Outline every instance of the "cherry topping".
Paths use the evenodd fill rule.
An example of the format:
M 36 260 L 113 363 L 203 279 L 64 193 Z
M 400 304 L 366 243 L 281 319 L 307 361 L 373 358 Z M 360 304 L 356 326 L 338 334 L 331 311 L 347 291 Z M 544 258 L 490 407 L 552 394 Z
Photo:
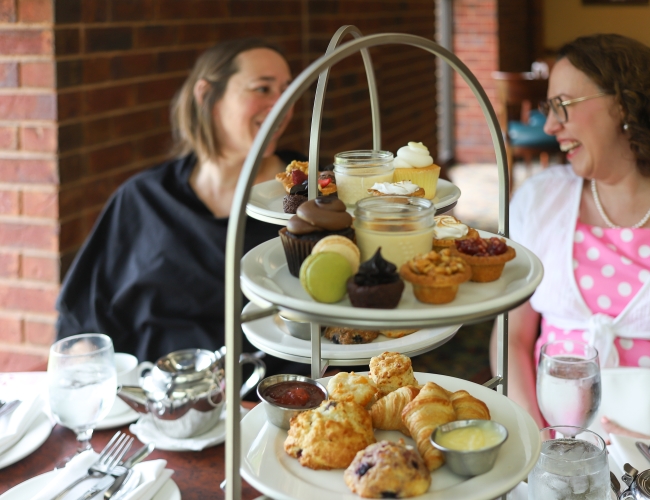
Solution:
M 460 252 L 468 255 L 479 256 L 494 256 L 504 254 L 507 250 L 507 244 L 501 239 L 496 237 L 492 237 L 488 239 L 476 238 L 471 238 L 455 241 L 456 247 Z

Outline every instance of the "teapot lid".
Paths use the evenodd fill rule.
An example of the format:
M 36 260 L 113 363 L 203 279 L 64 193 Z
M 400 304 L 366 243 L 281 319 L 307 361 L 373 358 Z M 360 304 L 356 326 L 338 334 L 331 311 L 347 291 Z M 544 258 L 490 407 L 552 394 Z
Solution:
M 643 494 L 646 498 L 650 498 L 650 470 L 646 470 L 636 475 L 636 489 L 638 492 Z
M 157 361 L 155 367 L 159 370 L 158 374 L 162 375 L 166 378 L 174 379 L 178 383 L 187 382 L 203 378 L 207 372 L 211 372 L 216 366 L 219 361 L 219 356 L 215 352 L 203 349 L 187 349 L 173 352 L 161 358 Z

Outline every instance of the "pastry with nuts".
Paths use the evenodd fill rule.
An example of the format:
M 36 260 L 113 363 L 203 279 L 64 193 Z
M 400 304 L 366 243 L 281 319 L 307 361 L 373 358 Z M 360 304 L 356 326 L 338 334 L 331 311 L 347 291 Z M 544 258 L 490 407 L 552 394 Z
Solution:
M 459 285 L 469 280 L 472 275 L 472 268 L 460 257 L 452 254 L 451 249 L 446 249 L 439 252 L 434 251 L 418 256 L 403 264 L 400 270 L 400 274 L 404 280 L 408 281 L 412 284 L 415 297 L 421 302 L 432 304 L 444 304 L 455 300 Z
M 438 251 L 448 248 L 454 248 L 455 244 L 455 240 L 460 239 L 475 238 L 479 237 L 479 233 L 475 229 L 471 228 L 453 216 L 448 215 L 434 216 L 434 224 L 433 245 L 432 249 Z
M 455 245 L 456 253 L 471 266 L 472 272 L 471 280 L 477 282 L 490 282 L 499 279 L 507 262 L 515 258 L 516 252 L 514 248 L 507 246 L 505 238 L 492 237 L 490 238 L 473 238 L 462 240 L 456 240 Z

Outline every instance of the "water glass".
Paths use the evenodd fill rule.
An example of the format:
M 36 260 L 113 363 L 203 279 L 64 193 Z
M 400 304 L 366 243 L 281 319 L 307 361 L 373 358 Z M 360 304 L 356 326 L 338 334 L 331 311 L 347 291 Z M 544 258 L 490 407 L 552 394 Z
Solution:
M 542 440 L 541 454 L 534 468 L 528 477 L 529 500 L 609 500 L 611 496 L 608 461 L 605 442 L 598 434 L 583 428 L 568 426 L 547 427 L 540 431 Z
M 60 424 L 74 431 L 79 442 L 79 452 L 91 449 L 90 440 L 94 428 L 100 420 L 106 417 L 114 402 L 117 386 L 113 344 L 107 335 L 91 333 L 72 336 L 58 341 L 51 346 L 47 370 L 50 407 L 55 420 Z
M 601 397 L 601 379 L 597 349 L 583 342 L 567 341 L 556 341 L 544 344 L 541 349 L 537 373 L 537 398 L 540 411 L 550 425 L 558 425 L 582 427 L 588 427 L 594 419 L 600 405 Z

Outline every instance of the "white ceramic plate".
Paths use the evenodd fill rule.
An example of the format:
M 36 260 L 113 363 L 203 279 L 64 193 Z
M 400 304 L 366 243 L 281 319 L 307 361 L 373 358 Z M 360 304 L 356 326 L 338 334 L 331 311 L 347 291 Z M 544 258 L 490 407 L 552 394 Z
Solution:
M 286 194 L 283 186 L 279 181 L 271 180 L 253 186 L 246 210 L 247 214 L 252 218 L 279 225 L 286 225 L 286 221 L 294 214 L 287 214 L 283 212 L 283 199 Z M 458 200 L 461 194 L 460 188 L 448 181 L 439 178 L 437 186 L 436 195 L 433 200 L 434 205 L 439 213 L 443 213 L 445 208 L 450 206 Z
M 442 305 L 432 305 L 418 302 L 413 293 L 411 284 L 407 282 L 400 302 L 397 309 L 372 309 L 352 307 L 347 297 L 335 304 L 325 304 L 316 302 L 304 291 L 298 279 L 289 273 L 285 255 L 280 239 L 276 238 L 256 247 L 244 256 L 241 262 L 241 282 L 242 290 L 250 300 L 265 308 L 271 303 L 292 312 L 292 318 L 316 321 L 322 324 L 334 324 L 351 327 L 364 326 L 377 329 L 445 326 L 491 317 L 515 307 L 524 302 L 531 296 L 542 279 L 543 269 L 540 260 L 531 252 L 519 244 L 508 239 L 508 245 L 515 248 L 518 256 L 506 264 L 502 276 L 496 281 L 489 283 L 466 282 L 460 285 L 457 296 L 453 302 Z M 482 237 L 496 236 L 491 233 L 479 231 Z
M 95 429 L 100 430 L 111 429 L 123 426 L 130 423 L 135 422 L 140 416 L 140 414 L 130 408 L 126 411 L 118 414 L 114 416 L 109 413 L 109 415 L 98 423 Z
M 0 496 L 0 500 L 25 500 L 32 497 L 42 489 L 44 485 L 54 477 L 59 471 L 55 470 L 35 477 L 16 486 Z M 181 500 L 180 490 L 171 478 L 165 482 L 161 488 L 152 498 L 152 500 Z
M 6 467 L 15 463 L 29 455 L 41 446 L 49 436 L 52 428 L 52 424 L 48 416 L 42 411 L 20 440 L 0 456 L 0 468 Z
M 415 373 L 417 380 L 421 383 L 432 381 L 451 391 L 466 390 L 486 403 L 490 410 L 492 419 L 504 425 L 509 433 L 509 438 L 501 449 L 493 469 L 485 474 L 468 479 L 454 474 L 445 466 L 432 473 L 432 481 L 429 492 L 417 498 L 423 500 L 491 500 L 511 490 L 526 477 L 537 461 L 541 446 L 539 431 L 533 419 L 520 407 L 507 398 L 488 388 L 464 380 L 433 374 Z M 343 470 L 317 471 L 301 466 L 298 461 L 285 454 L 283 446 L 288 431 L 277 428 L 268 422 L 262 405 L 257 405 L 242 421 L 242 454 L 241 473 L 243 478 L 257 490 L 277 500 L 328 500 L 334 498 L 346 500 L 360 499 L 348 489 L 343 480 Z M 395 441 L 404 436 L 398 431 L 375 431 L 377 440 L 386 439 Z M 405 438 L 408 444 L 415 444 L 410 438 Z
M 386 351 L 397 352 L 406 354 L 428 348 L 433 349 L 453 337 L 460 325 L 429 329 L 423 329 L 398 339 L 389 338 L 382 335 L 370 343 L 364 344 L 342 345 L 334 344 L 329 340 L 322 338 L 321 347 L 321 355 L 323 359 L 332 360 L 367 360 Z M 311 358 L 311 342 L 288 335 L 284 324 L 276 314 L 262 319 L 242 324 L 242 328 L 248 339 L 253 345 L 265 352 L 271 351 L 302 357 L 307 360 Z M 260 310 L 259 306 L 249 302 L 244 309 L 244 314 Z

